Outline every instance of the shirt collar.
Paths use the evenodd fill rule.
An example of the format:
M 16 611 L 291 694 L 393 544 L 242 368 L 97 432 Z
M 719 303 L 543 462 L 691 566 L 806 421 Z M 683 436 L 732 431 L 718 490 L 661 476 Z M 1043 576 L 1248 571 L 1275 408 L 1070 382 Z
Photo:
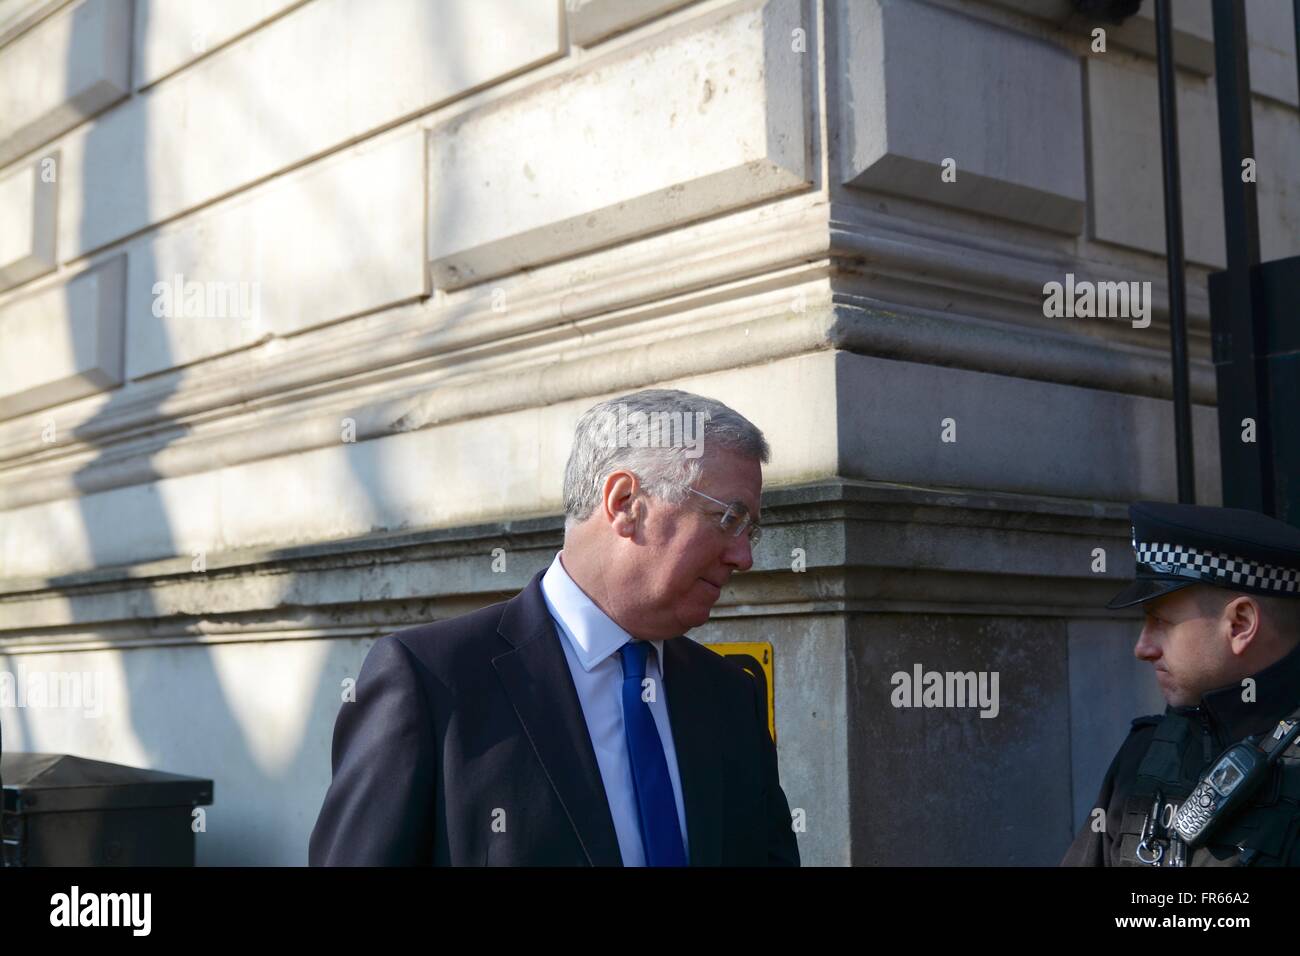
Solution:
M 558 551 L 541 582 L 542 592 L 551 614 L 561 631 L 570 642 L 584 671 L 589 672 L 606 658 L 620 650 L 626 642 L 635 639 L 618 625 L 585 594 L 566 572 Z M 661 678 L 664 674 L 663 639 L 647 642 L 654 648 Z

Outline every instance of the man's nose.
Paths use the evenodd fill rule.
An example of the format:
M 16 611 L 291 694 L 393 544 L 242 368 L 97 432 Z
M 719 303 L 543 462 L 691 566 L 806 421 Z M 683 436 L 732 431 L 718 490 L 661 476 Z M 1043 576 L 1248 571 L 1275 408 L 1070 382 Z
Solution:
M 748 534 L 743 533 L 739 536 L 730 538 L 727 549 L 724 553 L 724 560 L 741 572 L 749 570 L 752 566 L 752 546 Z
M 1149 625 L 1145 625 L 1134 648 L 1134 656 L 1141 660 L 1153 662 L 1159 658 L 1161 653 L 1158 643 L 1151 637 Z

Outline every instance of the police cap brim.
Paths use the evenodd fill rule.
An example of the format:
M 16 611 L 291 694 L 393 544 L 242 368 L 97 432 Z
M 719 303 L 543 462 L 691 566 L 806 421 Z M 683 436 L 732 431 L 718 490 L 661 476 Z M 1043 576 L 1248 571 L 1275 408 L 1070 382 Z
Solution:
M 1130 607 L 1194 585 L 1197 581 L 1139 578 L 1131 584 L 1107 603 L 1107 609 L 1121 609 Z

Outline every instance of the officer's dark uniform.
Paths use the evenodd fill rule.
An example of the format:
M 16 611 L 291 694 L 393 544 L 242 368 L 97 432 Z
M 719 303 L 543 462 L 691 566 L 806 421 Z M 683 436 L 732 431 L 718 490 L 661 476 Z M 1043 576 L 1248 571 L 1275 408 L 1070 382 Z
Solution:
M 1092 812 L 1060 864 L 1075 866 L 1178 865 L 1180 855 L 1189 866 L 1300 865 L 1300 743 L 1289 747 L 1252 799 L 1214 830 L 1207 843 L 1181 855 L 1156 838 L 1164 836 L 1174 812 L 1225 749 L 1251 735 L 1271 732 L 1300 706 L 1300 649 L 1299 645 L 1285 657 L 1254 675 L 1253 702 L 1240 682 L 1205 693 L 1197 706 L 1167 707 L 1164 716 L 1138 717 L 1106 774 L 1095 807 L 1105 810 L 1104 828 L 1099 832 Z M 1107 605 L 1112 608 L 1129 607 L 1200 582 L 1234 591 L 1300 599 L 1300 529 L 1246 510 L 1139 502 L 1130 508 L 1137 565 L 1136 581 Z

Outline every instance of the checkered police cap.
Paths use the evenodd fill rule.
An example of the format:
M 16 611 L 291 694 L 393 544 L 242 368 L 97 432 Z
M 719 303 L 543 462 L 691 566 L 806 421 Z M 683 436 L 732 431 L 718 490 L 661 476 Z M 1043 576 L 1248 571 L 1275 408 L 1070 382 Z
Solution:
M 1198 583 L 1239 591 L 1300 599 L 1300 530 L 1268 516 L 1245 510 L 1139 501 L 1131 507 L 1132 541 L 1136 559 L 1135 582 L 1108 603 L 1111 609 L 1131 606 Z

